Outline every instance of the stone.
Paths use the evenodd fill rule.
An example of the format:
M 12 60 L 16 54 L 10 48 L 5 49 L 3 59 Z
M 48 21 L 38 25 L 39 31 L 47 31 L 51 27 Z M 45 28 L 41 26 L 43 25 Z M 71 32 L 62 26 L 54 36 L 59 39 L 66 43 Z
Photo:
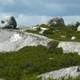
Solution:
M 49 29 L 47 28 L 40 27 L 41 31 L 40 30 L 39 34 L 43 34 L 44 32 L 45 31 Z
M 57 17 L 55 17 L 48 22 L 49 25 L 53 25 L 54 24 L 55 25 L 59 23 L 62 24 L 64 24 L 64 22 L 63 18 Z
M 59 42 L 58 46 L 56 47 L 61 48 L 63 49 L 63 53 L 78 53 L 79 55 L 80 51 L 80 42 L 72 42 L 63 41 Z
M 17 27 L 17 23 L 14 17 L 15 16 L 7 16 L 4 18 L 5 19 L 1 21 L 2 25 L 1 27 L 3 28 L 14 29 Z
M 77 28 L 77 31 L 80 31 L 80 24 Z
M 62 78 L 67 79 L 70 77 L 75 78 L 79 76 L 80 76 L 80 66 L 72 66 L 74 67 L 65 68 L 53 71 L 45 73 L 42 74 L 37 77 L 40 78 L 41 76 L 42 80 L 49 80 L 49 78 L 52 79 L 62 80 Z
M 47 47 L 48 43 L 52 40 L 48 38 L 43 36 L 31 33 L 23 32 L 18 30 L 8 29 L 1 29 L 0 32 L 0 52 L 7 52 L 20 50 L 22 48 L 28 46 L 36 46 L 41 45 Z
M 71 40 L 75 40 L 76 38 L 77 37 L 73 36 L 72 35 Z

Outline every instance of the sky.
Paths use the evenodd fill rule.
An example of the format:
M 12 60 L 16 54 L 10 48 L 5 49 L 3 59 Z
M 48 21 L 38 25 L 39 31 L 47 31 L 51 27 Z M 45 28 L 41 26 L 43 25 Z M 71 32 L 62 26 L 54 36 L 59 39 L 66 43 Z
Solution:
M 10 16 L 8 15 L 15 16 L 16 19 L 19 25 L 24 25 L 28 26 L 38 24 L 44 23 L 51 19 L 52 18 L 56 16 L 63 17 L 65 21 L 66 24 L 72 23 L 73 22 L 80 21 L 80 0 L 0 0 L 0 20 L 1 20 L 6 16 Z

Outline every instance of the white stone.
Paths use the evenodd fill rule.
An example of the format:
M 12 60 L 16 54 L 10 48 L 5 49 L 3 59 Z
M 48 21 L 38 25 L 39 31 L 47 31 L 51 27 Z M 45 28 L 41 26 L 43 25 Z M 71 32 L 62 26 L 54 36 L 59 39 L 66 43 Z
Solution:
M 73 36 L 72 35 L 71 40 L 75 40 L 76 38 L 77 37 Z
M 19 40 L 23 38 L 18 34 L 15 34 L 10 38 L 10 42 L 14 42 Z
M 73 67 L 65 68 L 53 71 L 45 73 L 42 74 L 38 76 L 38 78 L 41 77 L 42 79 L 43 80 L 48 80 L 49 78 L 53 79 L 57 79 L 60 80 L 62 78 L 68 79 L 70 77 L 75 78 L 79 76 L 80 76 L 80 67 L 79 66 L 75 66 Z
M 43 34 L 44 31 L 49 29 L 47 28 L 45 28 L 41 27 L 40 29 L 42 30 L 38 33 L 41 34 Z
M 80 24 L 77 28 L 77 31 L 80 31 Z
M 50 39 L 49 39 L 46 37 L 39 35 L 31 33 L 24 32 L 17 30 L 9 30 L 3 29 L 5 30 L 0 30 L 0 52 L 7 52 L 12 51 L 16 51 L 26 46 L 37 46 L 38 45 L 47 46 L 48 42 L 52 40 Z
M 63 53 L 72 53 L 77 52 L 75 53 L 80 53 L 80 42 L 66 42 L 62 41 L 58 44 L 58 48 L 62 48 L 63 49 Z

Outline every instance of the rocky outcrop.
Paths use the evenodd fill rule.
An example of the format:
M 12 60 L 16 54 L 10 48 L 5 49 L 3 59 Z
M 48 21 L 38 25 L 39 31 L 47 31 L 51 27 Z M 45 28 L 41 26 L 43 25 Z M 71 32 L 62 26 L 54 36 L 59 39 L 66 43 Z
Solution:
M 63 49 L 63 53 L 75 53 L 75 52 L 79 54 L 80 54 L 80 42 L 61 42 L 58 44 L 58 48 L 62 48 Z
M 17 30 L 12 30 L 14 29 L 10 30 L 11 29 L 7 30 L 7 29 L 2 30 L 4 29 L 0 30 L 0 52 L 7 52 L 12 51 L 16 51 L 26 46 L 37 46 L 38 45 L 47 46 L 47 44 L 50 40 L 51 42 L 51 39 L 49 39 L 46 37 L 35 34 L 24 32 Z
M 59 80 L 60 79 L 61 80 L 61 78 L 68 79 L 70 77 L 75 78 L 79 76 L 80 76 L 80 66 L 75 66 L 73 67 L 65 68 L 58 70 L 57 70 L 50 72 L 45 73 L 38 76 L 39 77 L 43 78 L 41 79 L 44 80 L 48 80 L 49 78 L 52 79 L 58 79 Z

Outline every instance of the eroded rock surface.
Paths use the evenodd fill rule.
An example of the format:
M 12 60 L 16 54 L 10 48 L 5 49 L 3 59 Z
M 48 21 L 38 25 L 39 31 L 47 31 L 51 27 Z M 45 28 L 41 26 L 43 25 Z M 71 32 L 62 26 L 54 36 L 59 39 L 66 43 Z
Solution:
M 14 17 L 15 16 L 5 16 L 5 18 L 1 21 L 2 25 L 1 27 L 6 28 L 10 28 L 15 29 L 17 25 L 17 23 Z
M 26 46 L 37 46 L 38 45 L 47 46 L 47 43 L 50 41 L 52 41 L 46 37 L 35 34 L 24 32 L 17 30 L 12 30 L 8 29 L 10 30 L 5 29 L 3 30 L 4 29 L 0 30 L 0 52 L 3 52 L 14 51 L 18 50 Z
M 59 24 L 64 24 L 64 19 L 59 17 L 55 17 L 48 22 L 49 25 L 53 25 L 54 23 L 54 25 Z
M 61 42 L 58 44 L 58 48 L 62 48 L 64 53 L 75 53 L 75 52 L 79 54 L 80 54 L 80 42 Z
M 79 76 L 80 76 L 80 66 L 75 66 L 73 67 L 65 68 L 58 70 L 50 72 L 49 72 L 42 74 L 39 76 L 37 76 L 42 78 L 42 80 L 48 80 L 49 78 L 54 79 L 58 79 L 58 80 L 62 78 L 65 78 L 66 79 L 70 77 L 75 78 Z

